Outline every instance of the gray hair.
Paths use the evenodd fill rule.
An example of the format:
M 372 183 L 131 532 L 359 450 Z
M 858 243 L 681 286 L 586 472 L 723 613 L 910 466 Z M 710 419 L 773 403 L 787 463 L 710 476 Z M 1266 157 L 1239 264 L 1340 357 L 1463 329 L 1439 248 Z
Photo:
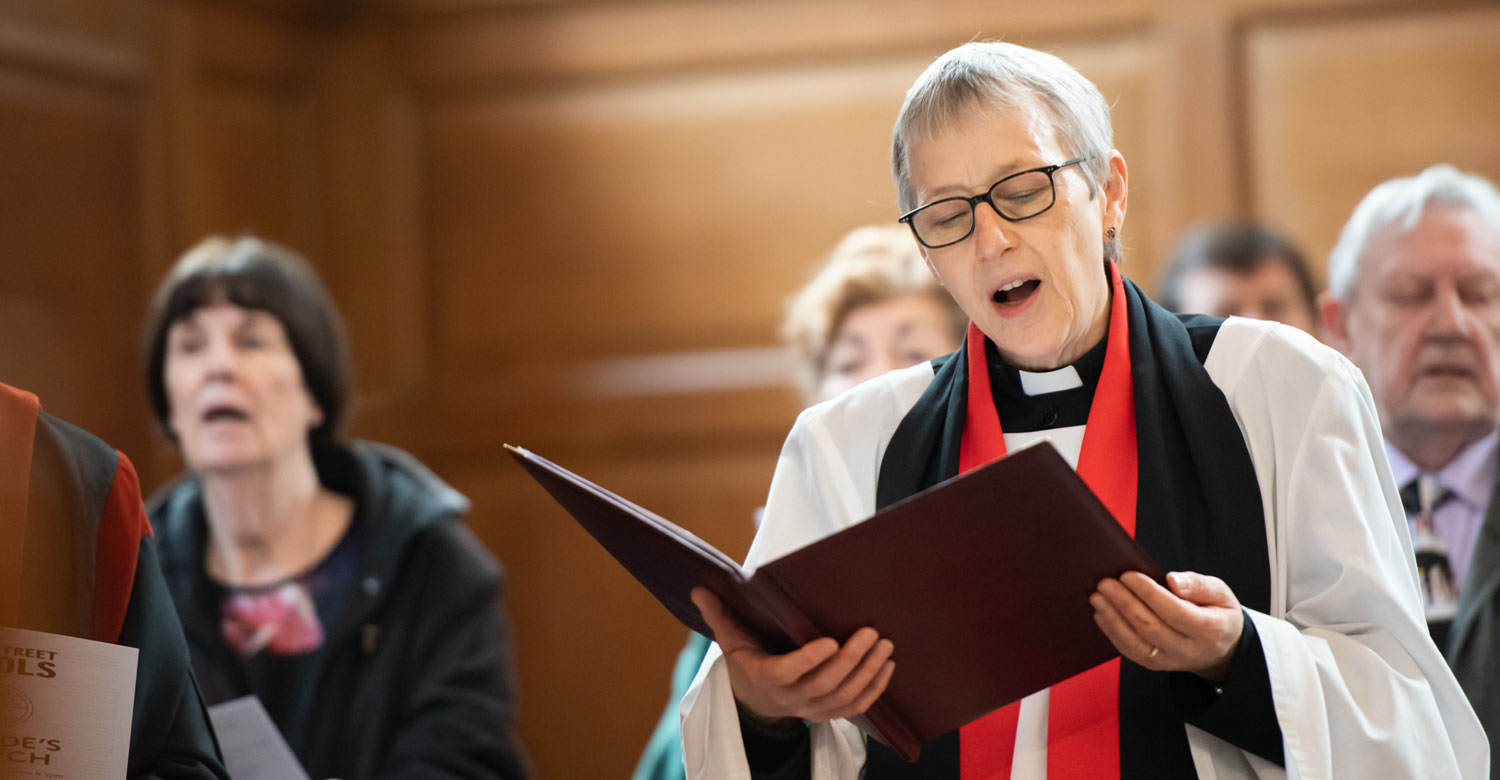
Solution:
M 1023 106 L 1028 98 L 1034 99 L 1048 114 L 1070 156 L 1091 158 L 1079 166 L 1093 196 L 1108 176 L 1108 153 L 1113 147 L 1110 107 L 1094 84 L 1057 56 L 1002 41 L 969 42 L 942 55 L 920 75 L 907 93 L 892 132 L 892 167 L 902 213 L 917 207 L 917 194 L 911 186 L 908 152 L 911 144 L 941 131 L 976 106 L 989 104 L 1011 110 Z
M 1329 257 L 1329 291 L 1337 298 L 1348 299 L 1352 294 L 1360 263 L 1376 238 L 1389 239 L 1413 230 L 1427 210 L 1434 207 L 1458 208 L 1473 211 L 1500 235 L 1500 194 L 1493 184 L 1480 176 L 1462 173 L 1447 163 L 1429 167 L 1416 176 L 1391 179 L 1377 186 L 1356 206 Z

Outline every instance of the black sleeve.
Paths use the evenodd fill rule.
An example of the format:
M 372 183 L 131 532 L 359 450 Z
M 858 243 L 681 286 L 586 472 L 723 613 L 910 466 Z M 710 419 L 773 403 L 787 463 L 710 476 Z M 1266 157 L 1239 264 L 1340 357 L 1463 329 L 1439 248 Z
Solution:
M 769 728 L 742 707 L 738 710 L 742 739 L 753 780 L 811 780 L 811 761 L 810 732 L 805 722 L 799 722 L 789 728 Z
M 420 637 L 415 659 L 406 670 L 412 677 L 406 719 L 392 738 L 380 776 L 385 780 L 525 780 L 531 774 L 515 731 L 516 691 L 510 626 L 500 604 L 503 576 L 499 565 L 466 527 L 453 521 L 434 528 L 415 543 L 425 548 L 412 553 L 410 582 L 422 592 L 413 594 L 426 608 L 410 629 Z
M 229 779 L 197 684 L 193 676 L 187 648 L 179 620 L 160 570 L 153 538 L 142 539 L 132 591 L 118 644 L 138 648 L 139 654 L 127 776 L 135 779 L 186 780 Z
M 1194 674 L 1182 672 L 1171 673 L 1172 694 L 1181 715 L 1185 721 L 1236 746 L 1285 767 L 1281 729 L 1276 714 L 1263 650 L 1250 614 L 1244 613 L 1242 633 L 1231 663 L 1230 672 L 1222 684 L 1217 686 Z

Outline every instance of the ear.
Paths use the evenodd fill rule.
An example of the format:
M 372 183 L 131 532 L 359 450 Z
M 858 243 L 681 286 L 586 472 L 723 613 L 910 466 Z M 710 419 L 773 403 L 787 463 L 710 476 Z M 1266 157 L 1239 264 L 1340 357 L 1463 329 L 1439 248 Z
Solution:
M 1338 298 L 1330 291 L 1324 291 L 1318 295 L 1316 302 L 1323 329 L 1323 334 L 1328 344 L 1347 356 L 1351 353 L 1350 334 L 1348 321 L 1350 310 L 1344 301 Z
M 1104 221 L 1101 233 L 1110 227 L 1114 227 L 1119 231 L 1123 231 L 1125 220 L 1128 195 L 1128 169 L 1123 155 L 1117 150 L 1111 149 L 1108 155 L 1107 177 L 1103 184 L 1103 215 Z

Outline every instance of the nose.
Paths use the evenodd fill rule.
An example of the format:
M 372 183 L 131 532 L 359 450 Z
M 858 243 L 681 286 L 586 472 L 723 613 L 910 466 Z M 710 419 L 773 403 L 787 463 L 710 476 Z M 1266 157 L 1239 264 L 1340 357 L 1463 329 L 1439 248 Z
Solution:
M 205 347 L 204 362 L 205 378 L 222 380 L 231 378 L 236 374 L 239 353 L 227 339 L 211 339 Z
M 1440 284 L 1434 295 L 1433 302 L 1427 322 L 1427 332 L 1431 335 L 1462 335 L 1467 332 L 1469 321 L 1469 313 L 1455 285 L 1450 283 Z
M 998 214 L 993 205 L 986 201 L 976 205 L 974 215 L 975 222 L 974 235 L 976 246 L 982 257 L 995 257 L 1014 246 L 1010 232 L 1012 225 Z
M 873 350 L 865 371 L 865 375 L 861 377 L 859 381 L 865 381 L 885 374 L 902 367 L 895 353 L 895 348 L 885 350 Z

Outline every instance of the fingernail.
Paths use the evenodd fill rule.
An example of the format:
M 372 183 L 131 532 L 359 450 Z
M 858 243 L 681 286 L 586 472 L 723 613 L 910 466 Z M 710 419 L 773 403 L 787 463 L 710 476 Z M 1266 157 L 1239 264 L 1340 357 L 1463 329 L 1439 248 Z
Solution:
M 1173 588 L 1181 589 L 1189 587 L 1192 583 L 1191 576 L 1183 572 L 1174 572 L 1167 575 L 1169 583 Z

